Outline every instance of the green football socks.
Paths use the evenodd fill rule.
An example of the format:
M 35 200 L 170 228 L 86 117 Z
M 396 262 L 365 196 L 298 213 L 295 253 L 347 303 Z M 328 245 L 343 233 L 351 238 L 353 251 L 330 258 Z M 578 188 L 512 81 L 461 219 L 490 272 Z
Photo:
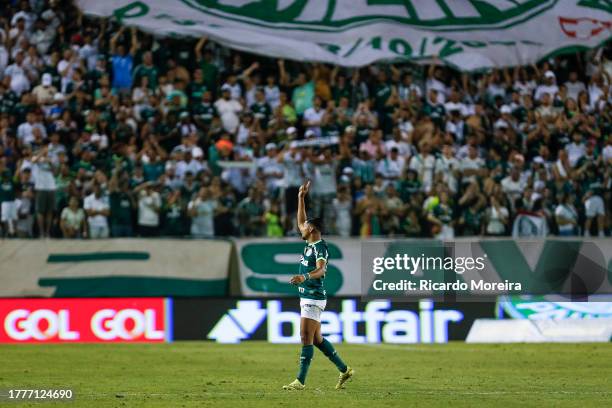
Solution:
M 323 341 L 319 344 L 315 345 L 323 352 L 324 355 L 328 357 L 331 362 L 335 364 L 339 371 L 343 373 L 347 371 L 347 366 L 342 360 L 339 356 L 333 345 L 327 339 L 323 338 Z
M 299 372 L 297 378 L 302 384 L 306 384 L 305 383 L 306 378 L 310 364 L 313 357 L 314 351 L 313 345 L 303 345 L 302 348 L 300 360 L 300 367 Z

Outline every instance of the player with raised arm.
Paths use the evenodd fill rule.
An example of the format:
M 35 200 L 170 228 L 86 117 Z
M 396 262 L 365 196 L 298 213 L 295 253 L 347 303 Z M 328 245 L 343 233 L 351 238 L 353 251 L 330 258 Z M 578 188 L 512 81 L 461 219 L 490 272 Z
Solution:
M 321 220 L 317 218 L 306 219 L 305 198 L 311 185 L 309 180 L 299 188 L 298 201 L 297 223 L 302 237 L 307 243 L 302 254 L 299 269 L 299 274 L 292 277 L 290 283 L 297 286 L 300 298 L 301 318 L 300 326 L 301 332 L 302 347 L 299 372 L 296 380 L 282 388 L 288 390 L 303 390 L 307 374 L 314 352 L 314 345 L 337 366 L 340 372 L 339 378 L 335 388 L 339 389 L 343 388 L 344 383 L 350 379 L 354 373 L 353 369 L 347 366 L 338 355 L 332 344 L 321 335 L 321 328 L 320 317 L 326 305 L 326 294 L 323 283 L 327 267 L 328 255 L 327 243 L 321 237 L 322 229 Z

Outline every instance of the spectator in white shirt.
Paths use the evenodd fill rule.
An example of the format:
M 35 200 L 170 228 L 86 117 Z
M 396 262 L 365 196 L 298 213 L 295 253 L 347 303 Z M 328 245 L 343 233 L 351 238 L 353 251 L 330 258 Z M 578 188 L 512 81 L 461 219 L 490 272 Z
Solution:
M 463 158 L 460 163 L 460 168 L 462 175 L 462 183 L 465 184 L 475 181 L 478 176 L 482 176 L 483 174 L 485 164 L 483 159 L 478 156 L 478 149 L 474 146 L 470 145 L 468 149 L 468 153 L 467 157 Z
M 401 101 L 409 101 L 414 95 L 417 99 L 422 97 L 422 91 L 420 87 L 413 82 L 413 77 L 411 72 L 407 72 L 402 75 L 402 80 L 398 87 L 398 95 Z
M 45 146 L 32 158 L 35 195 L 35 205 L 40 237 L 49 237 L 53 216 L 55 209 L 55 193 L 56 189 L 55 176 L 55 169 L 51 160 L 48 154 L 48 147 Z
M 85 33 L 84 38 L 84 44 L 79 50 L 79 57 L 85 61 L 85 65 L 88 71 L 92 71 L 95 69 L 99 54 L 98 47 L 98 40 L 93 38 L 92 33 Z M 104 27 L 103 27 L 100 35 L 103 35 L 104 31 Z M 101 24 L 106 24 L 103 20 Z
M 232 99 L 232 88 L 226 84 L 221 87 L 222 97 L 215 102 L 215 107 L 220 117 L 224 129 L 228 132 L 233 134 L 237 129 L 240 122 L 238 114 L 242 111 L 243 108 L 239 101 Z
M 544 75 L 544 79 L 543 83 L 536 88 L 534 98 L 536 101 L 540 101 L 544 94 L 548 93 L 552 100 L 559 90 L 556 84 L 556 77 L 553 71 L 546 71 Z
M 35 95 L 37 103 L 44 106 L 49 106 L 53 104 L 53 99 L 56 93 L 57 93 L 57 89 L 52 85 L 52 77 L 50 73 L 46 73 L 42 75 L 41 84 L 35 87 L 32 92 Z
M 242 88 L 240 84 L 236 75 L 233 74 L 228 77 L 226 82 L 222 85 L 222 89 L 225 87 L 229 89 L 231 95 L 231 99 L 238 101 L 242 96 Z
M 199 161 L 193 158 L 192 149 L 186 149 L 183 153 L 183 160 L 178 161 L 175 168 L 176 176 L 182 179 L 184 178 L 185 173 L 190 172 L 194 175 L 198 175 L 204 168 L 203 164 Z
M 322 102 L 321 98 L 317 96 L 313 100 L 313 106 L 309 108 L 304 112 L 303 119 L 303 124 L 306 128 L 308 130 L 312 131 L 316 137 L 321 137 L 321 125 L 323 118 L 325 114 L 325 110 L 321 108 Z
M 323 218 L 324 225 L 333 225 L 333 199 L 335 198 L 337 189 L 336 172 L 338 164 L 337 159 L 333 156 L 331 148 L 325 147 L 321 155 L 311 158 L 311 165 L 313 178 L 312 195 L 312 208 L 314 216 Z
M 399 179 L 404 170 L 406 159 L 399 155 L 399 149 L 396 147 L 392 147 L 386 157 L 378 161 L 376 172 L 382 175 L 386 185 Z
M 589 85 L 588 90 L 590 105 L 591 109 L 595 111 L 601 110 L 603 106 L 605 106 L 606 101 L 605 99 L 605 95 L 610 93 L 605 92 L 605 88 L 610 86 L 610 84 L 605 84 L 604 77 L 601 72 L 597 71 L 592 77 Z
M 64 238 L 78 238 L 87 236 L 87 230 L 85 220 L 86 215 L 83 209 L 79 207 L 79 198 L 72 196 L 69 200 L 69 205 L 62 210 L 60 218 L 60 227 Z
M 157 236 L 159 233 L 160 219 L 161 199 L 160 195 L 155 189 L 155 182 L 145 182 L 136 187 L 133 192 L 137 193 L 138 201 L 138 231 L 140 236 L 145 237 Z
M 518 167 L 514 166 L 510 169 L 510 174 L 503 179 L 502 178 L 501 184 L 502 190 L 506 195 L 508 199 L 511 204 L 515 203 L 516 199 L 521 197 L 526 186 L 526 182 L 525 184 L 520 176 L 520 171 Z
M 9 37 L 12 44 L 18 44 L 22 42 L 23 39 L 28 40 L 30 35 L 30 31 L 26 28 L 26 19 L 22 16 L 17 13 L 13 18 L 11 25 L 11 29 L 9 31 Z
M 447 121 L 445 127 L 446 133 L 453 135 L 454 139 L 458 142 L 462 142 L 464 138 L 465 124 L 462 118 L 460 108 L 455 106 L 450 110 L 446 112 L 449 112 L 449 117 Z
M 11 19 L 11 25 L 14 26 L 18 25 L 20 22 L 20 20 L 23 20 L 25 30 L 30 31 L 34 22 L 36 18 L 36 14 L 31 11 L 30 2 L 26 1 L 20 1 L 21 10 L 14 14 Z
M 212 196 L 209 188 L 202 187 L 194 198 L 188 204 L 188 213 L 192 220 L 190 232 L 193 237 L 202 238 L 213 238 L 215 233 L 214 224 L 214 218 L 216 214 L 224 210 Z
M 4 71 L 4 75 L 10 77 L 10 89 L 18 95 L 20 95 L 24 92 L 30 90 L 31 85 L 28 71 L 27 70 L 23 63 L 24 55 L 23 51 L 19 51 L 15 56 L 15 62 L 7 67 Z
M 59 61 L 56 68 L 61 77 L 61 92 L 66 93 L 69 84 L 73 82 L 73 74 L 75 70 L 79 67 L 79 61 L 78 56 L 75 52 L 70 49 L 66 49 L 63 54 L 63 59 Z
M 8 64 L 9 59 L 9 55 L 7 47 L 5 46 L 7 34 L 5 32 L 1 27 L 0 30 L 0 73 L 4 73 L 4 71 L 6 68 Z
M 109 234 L 108 219 L 110 212 L 110 203 L 107 195 L 103 193 L 100 184 L 96 183 L 93 186 L 93 193 L 84 198 L 84 209 L 88 217 L 89 235 L 92 239 L 101 238 L 108 238 Z
M 188 112 L 182 112 L 179 117 L 181 121 L 177 124 L 177 128 L 178 128 L 182 137 L 188 136 L 197 132 L 197 128 L 195 124 L 191 120 L 190 116 Z
M 419 153 L 412 157 L 409 164 L 409 168 L 416 171 L 421 182 L 425 192 L 429 192 L 433 186 L 436 157 L 431 153 L 431 144 L 426 140 L 422 140 L 419 144 Z
M 585 155 L 586 151 L 586 147 L 583 141 L 582 134 L 577 130 L 572 133 L 572 143 L 566 144 L 565 149 L 568 155 L 568 159 L 571 166 L 574 168 L 581 158 Z
M 586 86 L 583 82 L 578 80 L 578 76 L 577 72 L 573 71 L 569 74 L 568 80 L 565 84 L 567 91 L 568 96 L 577 102 L 579 93 L 586 90 Z
M 287 230 L 294 230 L 295 213 L 297 212 L 297 200 L 299 188 L 303 182 L 304 177 L 303 172 L 303 166 L 305 158 L 305 154 L 298 146 L 297 141 L 292 141 L 286 145 L 284 150 L 277 156 L 277 160 L 283 168 L 283 178 L 282 185 L 284 189 L 285 214 L 285 218 L 284 222 L 287 226 Z
M 400 156 L 408 161 L 412 153 L 412 149 L 410 144 L 402 138 L 403 134 L 399 128 L 393 128 L 392 139 L 385 141 L 385 151 L 390 152 L 392 148 L 397 148 Z
M 21 145 L 29 144 L 33 143 L 35 139 L 34 134 L 34 129 L 38 128 L 41 133 L 42 138 L 46 139 L 47 136 L 45 127 L 40 123 L 36 121 L 36 113 L 32 112 L 28 112 L 26 116 L 26 121 L 18 126 L 17 131 L 17 137 Z
M 278 190 L 278 188 L 282 186 L 284 171 L 282 164 L 278 162 L 277 156 L 279 152 L 275 143 L 269 143 L 265 145 L 266 156 L 262 157 L 257 160 L 257 169 L 261 176 L 262 176 L 269 194 L 274 196 Z
M 426 84 L 426 91 L 428 95 L 433 88 L 437 91 L 437 102 L 440 104 L 444 104 L 446 99 L 447 90 L 447 86 L 443 81 L 443 73 L 442 68 L 435 65 L 435 63 L 432 63 L 429 68 L 428 73 Z
M 449 100 L 444 105 L 446 112 L 459 111 L 461 117 L 465 117 L 468 116 L 468 109 L 466 105 L 461 101 L 461 95 L 457 89 L 453 89 L 450 91 Z
M 458 193 L 458 177 L 460 174 L 460 163 L 454 156 L 453 148 L 451 144 L 444 144 L 442 150 L 442 155 L 436 159 L 435 172 L 436 176 L 441 177 L 442 181 L 447 185 L 452 193 Z
M 536 109 L 536 113 L 547 123 L 551 124 L 555 122 L 559 114 L 558 109 L 554 107 L 553 103 L 553 99 L 552 95 L 547 93 L 542 93 L 540 101 L 540 106 Z
M 40 55 L 46 55 L 54 41 L 56 36 L 56 28 L 49 24 L 48 24 L 46 20 L 42 18 L 36 20 L 35 28 L 29 38 L 30 44 L 36 47 L 36 49 Z
M 501 204 L 499 198 L 492 194 L 489 199 L 490 203 L 485 212 L 486 222 L 485 230 L 487 235 L 494 236 L 504 235 L 508 227 L 509 215 L 508 209 Z
M 267 75 L 267 83 L 265 87 L 264 86 L 265 99 L 272 109 L 276 109 L 280 103 L 280 90 L 276 83 L 276 78 L 272 75 Z
M 607 163 L 608 166 L 612 166 L 612 137 L 608 137 L 607 140 L 607 144 L 605 148 L 603 149 L 602 154 L 604 162 Z
M 578 217 L 578 213 L 573 204 L 572 203 L 572 198 L 570 194 L 565 193 L 555 209 L 555 218 L 558 228 L 558 232 L 560 236 L 572 236 L 577 234 Z

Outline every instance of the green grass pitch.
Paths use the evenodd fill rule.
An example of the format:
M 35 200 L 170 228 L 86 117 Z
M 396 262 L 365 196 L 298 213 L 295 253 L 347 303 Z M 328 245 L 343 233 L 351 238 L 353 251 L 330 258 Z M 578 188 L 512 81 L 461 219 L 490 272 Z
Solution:
M 612 405 L 612 344 L 548 344 L 478 345 L 459 343 L 432 345 L 337 345 L 338 352 L 356 371 L 356 377 L 341 391 L 334 391 L 337 372 L 331 363 L 316 349 L 305 391 L 284 392 L 280 386 L 293 380 L 297 371 L 300 347 L 296 345 L 275 345 L 262 342 L 248 342 L 237 345 L 220 345 L 208 342 L 177 342 L 170 344 L 111 344 L 1 345 L 0 388 L 35 388 L 72 387 L 75 393 L 74 402 L 42 403 L 0 403 L 10 407 L 24 406 L 43 407 L 278 407 L 443 407 L 447 408 L 484 406 L 507 407 L 599 407 Z

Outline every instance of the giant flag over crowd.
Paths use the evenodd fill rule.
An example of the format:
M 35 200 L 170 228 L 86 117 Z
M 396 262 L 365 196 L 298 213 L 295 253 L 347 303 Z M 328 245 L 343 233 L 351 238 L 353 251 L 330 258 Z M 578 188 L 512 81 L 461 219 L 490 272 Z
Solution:
M 595 47 L 610 39 L 612 31 L 612 1 L 608 0 L 138 0 L 77 0 L 86 15 L 113 16 L 121 22 L 158 35 L 175 36 L 206 36 L 228 47 L 274 57 L 307 61 L 319 61 L 348 66 L 359 66 L 382 60 L 390 61 L 403 59 L 425 62 L 436 56 L 448 64 L 467 71 L 486 68 L 529 64 L 560 52 L 570 52 Z

